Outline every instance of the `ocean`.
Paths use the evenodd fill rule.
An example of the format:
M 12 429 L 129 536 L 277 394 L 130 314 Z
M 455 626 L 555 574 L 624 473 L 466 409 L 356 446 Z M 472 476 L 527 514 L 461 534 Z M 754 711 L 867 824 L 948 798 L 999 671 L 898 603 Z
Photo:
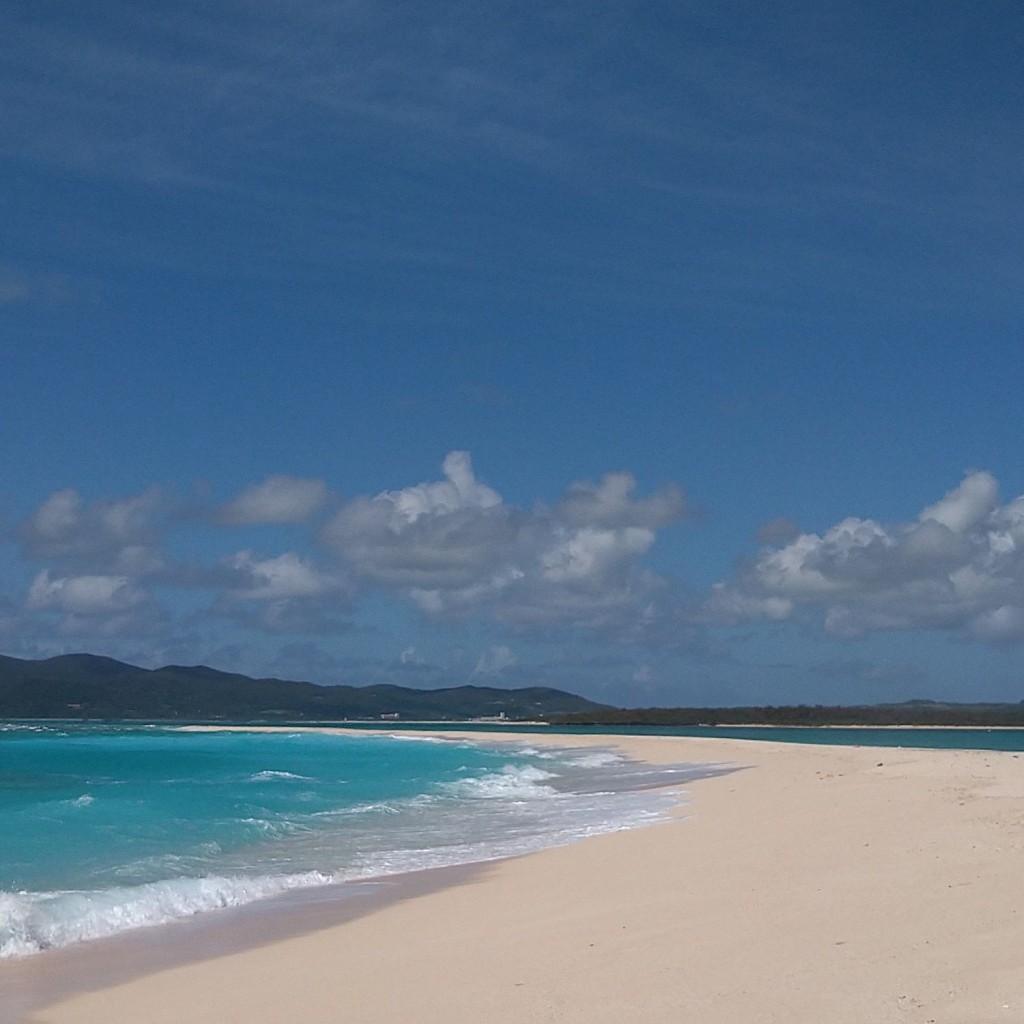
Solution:
M 666 788 L 730 769 L 708 764 L 648 765 L 630 761 L 607 746 L 537 748 L 514 742 L 448 741 L 407 733 L 388 736 L 353 733 L 186 731 L 157 726 L 0 722 L 0 959 L 19 957 L 144 927 L 151 927 L 300 890 L 356 882 L 427 868 L 473 863 L 521 854 L 598 834 L 658 823 L 679 800 Z

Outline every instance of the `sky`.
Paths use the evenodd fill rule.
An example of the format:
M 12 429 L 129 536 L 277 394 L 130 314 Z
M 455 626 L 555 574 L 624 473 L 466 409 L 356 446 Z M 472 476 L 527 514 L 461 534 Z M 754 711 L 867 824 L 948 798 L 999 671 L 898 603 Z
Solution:
M 148 666 L 200 663 L 249 674 L 348 684 L 555 686 L 622 706 L 1024 699 L 1024 82 L 1020 4 L 842 3 L 833 0 L 489 3 L 357 0 L 9 1 L 0 13 L 0 653 L 31 658 L 85 650 Z

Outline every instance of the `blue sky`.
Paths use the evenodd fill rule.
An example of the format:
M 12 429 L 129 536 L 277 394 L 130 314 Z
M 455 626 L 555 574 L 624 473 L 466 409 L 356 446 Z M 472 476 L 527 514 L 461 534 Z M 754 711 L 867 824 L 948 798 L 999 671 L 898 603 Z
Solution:
M 36 2 L 0 9 L 5 58 L 0 73 L 0 508 L 0 651 L 28 658 L 84 649 L 143 664 L 192 663 L 324 682 L 559 686 L 620 704 L 1024 698 L 1024 348 L 1022 47 L 1024 23 L 1018 4 L 656 3 L 150 2 Z

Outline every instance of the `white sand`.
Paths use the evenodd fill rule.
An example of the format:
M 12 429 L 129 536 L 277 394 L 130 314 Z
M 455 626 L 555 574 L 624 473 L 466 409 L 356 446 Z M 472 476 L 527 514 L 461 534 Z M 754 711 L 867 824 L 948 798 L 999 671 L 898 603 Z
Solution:
M 395 903 L 339 926 L 151 975 L 48 1007 L 30 1019 L 51 1024 L 286 1024 L 378 1024 L 524 1024 L 538 1022 L 681 1024 L 927 1024 L 1024 1022 L 1024 757 L 1008 753 L 804 746 L 718 739 L 630 738 L 614 741 L 645 761 L 734 761 L 752 766 L 741 772 L 689 784 L 683 814 L 670 824 L 602 837 L 484 868 L 464 884 Z M 567 737 L 538 735 L 530 740 L 566 743 Z

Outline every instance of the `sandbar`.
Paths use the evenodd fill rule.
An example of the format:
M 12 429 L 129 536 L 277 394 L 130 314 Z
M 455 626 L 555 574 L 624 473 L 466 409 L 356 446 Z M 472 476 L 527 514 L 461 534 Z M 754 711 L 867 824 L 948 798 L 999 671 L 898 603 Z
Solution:
M 737 772 L 687 783 L 677 813 L 666 824 L 601 836 L 516 859 L 481 865 L 442 888 L 423 891 L 336 923 L 311 922 L 307 933 L 273 936 L 263 945 L 161 970 L 37 1009 L 24 1019 L 35 1024 L 182 1024 L 325 1024 L 351 1020 L 360 1024 L 522 1024 L 526 1022 L 712 1024 L 987 1024 L 1024 1021 L 1024 918 L 1020 909 L 1024 868 L 1024 756 L 1009 752 L 822 746 L 706 738 L 561 736 L 529 733 L 532 743 L 614 743 L 639 761 L 742 764 Z

